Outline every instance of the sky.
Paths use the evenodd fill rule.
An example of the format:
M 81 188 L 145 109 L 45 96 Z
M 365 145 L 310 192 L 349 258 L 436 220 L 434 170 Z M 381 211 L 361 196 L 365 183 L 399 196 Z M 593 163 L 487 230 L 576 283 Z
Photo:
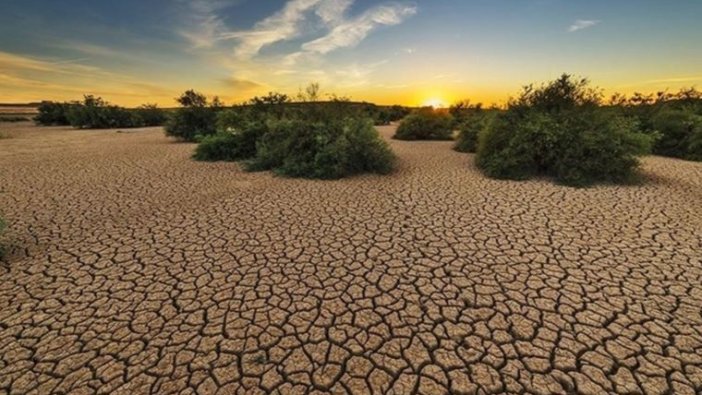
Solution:
M 178 93 L 190 88 L 222 98 L 226 104 L 236 104 L 271 91 L 294 95 L 311 82 L 318 82 L 323 93 L 383 104 L 448 104 L 460 100 L 501 104 L 527 84 L 552 80 L 564 72 L 588 78 L 606 94 L 620 92 L 628 94 L 702 85 L 702 22 L 702 0 L 413 0 L 119 0 L 0 0 L 0 103 L 80 99 L 83 94 L 95 94 L 117 105 L 132 106 L 150 102 L 171 108 Z

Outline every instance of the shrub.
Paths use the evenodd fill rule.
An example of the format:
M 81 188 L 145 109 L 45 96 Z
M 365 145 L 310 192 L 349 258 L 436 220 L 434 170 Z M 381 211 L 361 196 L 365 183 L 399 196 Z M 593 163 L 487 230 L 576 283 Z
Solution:
M 482 103 L 473 104 L 468 100 L 463 100 L 455 103 L 450 106 L 448 111 L 451 116 L 453 122 L 452 126 L 459 128 L 467 122 L 470 121 L 474 121 L 474 117 L 483 113 L 483 107 Z
M 257 117 L 253 116 L 251 109 L 244 106 L 239 106 L 229 109 L 223 110 L 217 113 L 216 120 L 216 128 L 218 132 L 223 132 L 227 131 L 231 132 L 239 129 Z M 262 123 L 267 119 L 265 116 L 260 118 Z
M 268 131 L 261 139 L 257 146 L 257 156 L 250 165 L 250 170 L 272 170 L 279 174 L 294 177 L 329 179 L 335 179 L 361 173 L 376 173 L 385 174 L 393 170 L 395 158 L 386 143 L 381 139 L 370 120 L 358 118 L 350 118 L 333 122 L 308 121 L 299 119 L 271 122 Z
M 452 140 L 451 118 L 447 115 L 433 110 L 423 110 L 409 115 L 403 119 L 396 132 L 393 138 L 400 140 Z
M 479 136 L 482 131 L 487 128 L 492 118 L 493 114 L 480 111 L 469 115 L 462 116 L 462 121 L 458 126 L 459 132 L 454 149 L 459 152 L 470 153 L 474 153 L 477 151 Z
M 267 131 L 265 124 L 259 123 L 248 123 L 245 127 L 238 129 L 230 129 L 226 131 L 221 131 L 213 135 L 207 136 L 202 139 L 198 145 L 194 155 L 194 159 L 202 161 L 236 161 L 254 158 L 256 154 L 256 145 L 259 140 Z
M 691 111 L 686 109 L 680 109 L 664 108 L 651 118 L 651 125 L 653 130 L 659 133 L 660 137 L 654 148 L 654 153 L 660 155 L 689 159 L 698 160 L 702 152 L 699 147 L 699 136 L 702 131 L 702 118 Z
M 630 118 L 625 118 L 599 109 L 599 96 L 596 90 L 589 88 L 586 80 L 574 80 L 567 74 L 557 80 L 539 88 L 527 86 L 519 98 L 510 102 L 507 110 L 497 116 L 486 131 L 480 136 L 476 161 L 477 165 L 490 177 L 512 179 L 524 179 L 541 175 L 552 177 L 564 184 L 575 186 L 583 186 L 598 182 L 625 182 L 631 179 L 638 164 L 637 156 L 649 152 L 655 140 L 653 136 L 638 132 L 638 124 Z
M 654 95 L 647 95 L 636 93 L 630 97 L 619 94 L 613 95 L 609 102 L 611 111 L 637 118 L 643 131 L 660 137 L 654 146 L 653 152 L 658 155 L 676 157 L 691 160 L 700 160 L 701 155 L 699 145 L 699 130 L 702 126 L 702 93 L 693 88 L 682 89 L 677 93 L 658 92 Z
M 404 106 L 394 105 L 386 109 L 388 112 L 388 119 L 392 122 L 396 122 L 401 120 L 410 114 L 410 110 Z
M 121 128 L 140 127 L 140 119 L 131 111 L 121 107 L 111 105 L 101 98 L 90 95 L 85 95 L 82 103 L 76 103 L 69 105 L 66 115 L 71 126 L 81 129 Z
M 196 149 L 193 158 L 200 161 L 235 161 L 240 159 L 237 154 L 239 145 L 238 140 L 234 134 L 229 132 L 220 132 L 213 135 L 203 137 Z
M 167 122 L 165 130 L 167 136 L 174 137 L 180 140 L 193 142 L 205 136 L 216 134 L 216 128 L 217 114 L 221 108 L 219 101 L 215 98 L 212 103 L 208 103 L 207 97 L 190 89 L 175 100 L 180 103 L 181 108 L 177 109 Z
M 37 109 L 38 113 L 33 120 L 38 124 L 45 126 L 63 126 L 70 125 L 68 118 L 68 111 L 72 104 L 47 101 L 42 101 Z
M 150 127 L 161 126 L 165 124 L 168 118 L 165 110 L 161 109 L 155 104 L 145 104 L 134 110 L 139 121 L 139 126 Z
M 279 119 L 283 119 L 286 115 L 287 106 L 290 102 L 290 98 L 284 94 L 273 92 L 269 92 L 267 96 L 254 97 L 247 103 L 250 111 L 249 117 L 258 121 L 262 121 L 270 118 Z
M 476 153 L 478 142 L 478 136 L 482 128 L 481 124 L 476 122 L 466 122 L 459 126 L 459 133 L 454 149 L 459 152 L 468 153 Z

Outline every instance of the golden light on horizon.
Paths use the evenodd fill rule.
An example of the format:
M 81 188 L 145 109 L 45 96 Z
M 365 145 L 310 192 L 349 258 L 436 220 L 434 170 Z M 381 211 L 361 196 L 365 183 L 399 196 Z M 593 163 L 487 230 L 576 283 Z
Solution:
M 445 101 L 437 97 L 433 97 L 424 101 L 422 104 L 423 107 L 431 107 L 435 109 L 439 109 L 448 107 Z

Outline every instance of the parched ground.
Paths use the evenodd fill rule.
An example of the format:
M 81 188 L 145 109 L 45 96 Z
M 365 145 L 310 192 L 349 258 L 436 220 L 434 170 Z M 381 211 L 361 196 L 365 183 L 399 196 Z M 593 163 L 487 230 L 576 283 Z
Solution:
M 391 142 L 400 159 L 400 169 L 392 176 L 367 176 L 333 182 L 281 179 L 266 173 L 245 173 L 235 164 L 206 164 L 188 160 L 194 145 L 170 142 L 158 128 L 125 133 L 9 125 L 11 138 L 0 140 L 0 208 L 10 223 L 11 256 L 0 271 L 0 393 L 204 394 L 267 393 L 421 393 L 425 394 L 550 393 L 694 394 L 702 392 L 702 164 L 655 157 L 644 160 L 649 181 L 642 186 L 571 189 L 544 181 L 510 182 L 485 179 L 474 167 L 471 156 L 451 152 L 451 143 Z M 382 134 L 389 138 L 393 128 L 382 128 Z

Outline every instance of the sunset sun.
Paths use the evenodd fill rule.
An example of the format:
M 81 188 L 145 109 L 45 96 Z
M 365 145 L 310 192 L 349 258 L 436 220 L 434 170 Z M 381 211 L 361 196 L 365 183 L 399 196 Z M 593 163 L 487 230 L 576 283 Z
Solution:
M 445 108 L 447 103 L 443 100 L 435 97 L 425 100 L 422 104 L 423 107 L 431 107 L 435 109 Z

